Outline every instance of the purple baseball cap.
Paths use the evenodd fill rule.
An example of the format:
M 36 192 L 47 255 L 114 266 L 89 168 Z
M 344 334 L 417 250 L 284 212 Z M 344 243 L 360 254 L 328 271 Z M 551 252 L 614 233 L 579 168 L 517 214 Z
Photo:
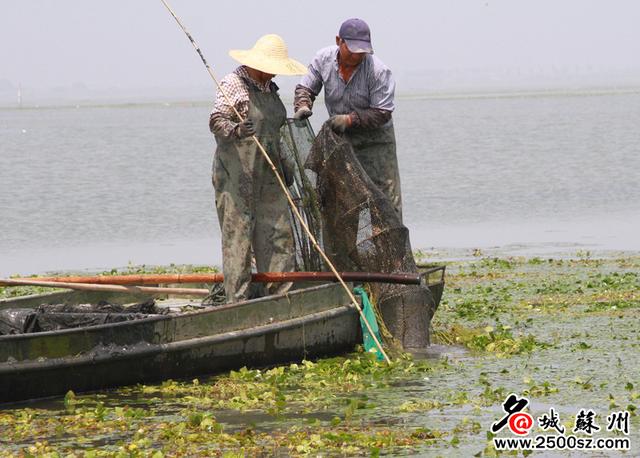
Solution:
M 345 41 L 350 52 L 355 53 L 366 53 L 373 54 L 373 49 L 371 44 L 370 29 L 366 22 L 358 18 L 352 18 L 343 22 L 339 31 L 339 37 Z

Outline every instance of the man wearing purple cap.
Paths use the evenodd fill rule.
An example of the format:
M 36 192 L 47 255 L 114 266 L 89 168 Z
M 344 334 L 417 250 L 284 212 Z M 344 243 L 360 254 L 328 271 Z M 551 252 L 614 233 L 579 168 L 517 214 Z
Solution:
M 369 27 L 362 19 L 353 18 L 346 21 L 341 25 L 335 46 L 323 48 L 317 53 L 308 67 L 309 71 L 296 87 L 294 103 L 295 119 L 303 120 L 312 115 L 313 102 L 324 85 L 325 104 L 330 117 L 330 124 L 334 131 L 344 134 L 353 147 L 356 156 L 371 179 L 389 198 L 401 219 L 402 215 L 400 180 L 397 161 L 395 136 L 392 119 L 394 104 L 395 81 L 390 70 L 380 59 L 373 55 Z

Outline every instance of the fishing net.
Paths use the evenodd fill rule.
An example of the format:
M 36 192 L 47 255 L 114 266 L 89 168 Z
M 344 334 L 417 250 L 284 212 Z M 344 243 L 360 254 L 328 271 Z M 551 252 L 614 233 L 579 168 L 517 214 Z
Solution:
M 292 183 L 289 189 L 297 209 L 303 218 L 305 223 L 320 245 L 322 245 L 321 220 L 320 210 L 315 191 L 315 177 L 311 172 L 305 169 L 305 164 L 315 138 L 314 133 L 308 121 L 297 121 L 289 118 L 281 130 L 281 159 L 286 164 L 284 168 L 292 173 Z M 321 258 L 298 219 L 291 213 L 291 221 L 296 249 L 296 270 L 323 271 L 323 263 Z
M 325 124 L 316 138 L 308 121 L 295 121 L 289 118 L 281 130 L 281 158 L 285 174 L 289 174 L 289 190 L 297 209 L 315 238 L 339 271 L 362 271 L 392 273 L 401 272 L 418 273 L 411 249 L 408 230 L 401 222 L 388 198 L 375 186 L 358 161 L 349 142 L 337 135 Z M 387 343 L 397 342 L 405 348 L 423 348 L 429 344 L 429 326 L 436 307 L 431 291 L 425 286 L 372 283 L 369 287 L 371 296 L 375 298 L 381 317 L 381 332 Z M 298 219 L 292 214 L 291 219 L 296 249 L 296 270 L 319 271 L 328 270 Z M 224 302 L 224 294 L 216 289 L 203 303 L 215 305 Z
M 315 140 L 307 156 L 306 167 L 315 174 L 308 178 L 310 183 L 314 183 L 321 217 L 322 231 L 325 252 L 339 270 L 346 271 L 352 270 L 389 273 L 400 272 L 419 273 L 411 249 L 408 229 L 402 224 L 389 199 L 375 186 L 358 161 L 349 142 L 337 134 L 325 123 Z M 435 310 L 435 302 L 428 287 L 420 285 L 378 284 L 370 285 L 386 327 L 404 348 L 421 348 L 429 345 L 429 326 Z
M 21 308 L 0 310 L 0 335 L 19 334 L 52 331 L 128 321 L 135 320 L 168 313 L 168 310 L 157 307 L 154 300 L 150 299 L 144 302 L 127 306 L 109 303 L 101 300 L 98 304 L 69 305 L 65 304 L 55 305 L 42 305 L 34 309 Z

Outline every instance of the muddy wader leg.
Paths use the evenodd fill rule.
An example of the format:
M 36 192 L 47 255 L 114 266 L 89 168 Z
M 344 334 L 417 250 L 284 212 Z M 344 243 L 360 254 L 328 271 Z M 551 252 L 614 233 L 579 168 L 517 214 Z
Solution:
M 250 207 L 250 203 L 236 192 L 239 187 L 237 183 L 231 183 L 242 174 L 239 167 L 233 167 L 236 161 L 223 161 L 220 156 L 225 153 L 215 155 L 213 178 L 215 190 L 217 212 L 221 230 L 224 280 L 224 285 L 227 298 L 227 302 L 238 302 L 249 298 L 251 281 L 251 260 L 252 256 L 251 243 L 251 236 L 255 222 Z M 229 167 L 238 168 L 238 170 L 229 170 Z
M 287 201 L 273 173 L 267 166 L 266 160 L 260 190 L 255 203 L 256 222 L 253 235 L 253 245 L 255 252 L 257 271 L 262 272 L 286 272 L 293 271 L 295 267 L 295 251 Z M 291 287 L 292 283 L 270 283 L 266 285 L 267 294 L 280 294 L 286 292 Z

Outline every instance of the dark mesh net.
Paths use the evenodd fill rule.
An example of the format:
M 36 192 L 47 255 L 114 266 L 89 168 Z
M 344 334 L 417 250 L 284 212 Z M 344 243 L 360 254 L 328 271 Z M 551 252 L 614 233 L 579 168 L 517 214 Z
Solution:
M 323 226 L 322 230 L 325 251 L 339 271 L 353 270 L 390 273 L 399 272 L 419 273 L 411 249 L 408 230 L 401 222 L 390 201 L 373 183 L 355 157 L 351 144 L 342 137 L 334 133 L 325 123 L 315 140 L 306 161 L 306 166 L 315 173 L 316 188 Z M 436 308 L 432 295 L 427 286 L 387 284 L 373 284 L 372 290 L 386 326 L 394 337 L 406 348 L 421 348 L 429 345 L 429 325 Z
M 308 121 L 301 122 L 289 118 L 281 130 L 281 156 L 286 172 L 292 175 L 288 181 L 292 183 L 289 189 L 297 208 L 318 243 L 322 244 L 321 229 L 321 219 L 320 210 L 315 192 L 315 178 L 309 171 L 305 170 L 304 165 L 309 153 L 315 137 L 312 129 Z M 306 233 L 297 218 L 291 215 L 291 219 L 296 247 L 296 262 L 298 270 L 315 271 L 321 271 L 323 264 L 320 256 L 314 248 Z
M 156 306 L 154 299 L 127 306 L 109 303 L 101 300 L 98 304 L 69 305 L 65 304 L 55 305 L 42 305 L 35 309 L 6 309 L 0 311 L 0 335 L 17 334 L 52 331 L 128 321 L 135 320 L 168 313 L 168 309 L 162 309 Z

